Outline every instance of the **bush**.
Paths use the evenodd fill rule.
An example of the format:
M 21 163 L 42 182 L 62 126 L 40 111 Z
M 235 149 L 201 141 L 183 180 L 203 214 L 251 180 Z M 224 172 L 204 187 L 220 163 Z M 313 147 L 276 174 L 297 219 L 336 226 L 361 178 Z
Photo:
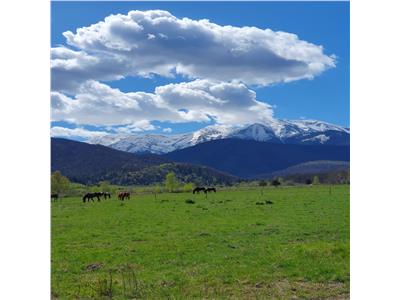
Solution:
M 274 179 L 271 183 L 272 186 L 277 187 L 280 185 L 281 185 L 281 183 L 279 179 Z
M 179 182 L 176 178 L 175 174 L 173 172 L 169 172 L 166 176 L 165 181 L 165 186 L 168 191 L 171 192 L 175 191 L 179 186 Z
M 194 188 L 193 184 L 191 183 L 186 183 L 185 185 L 184 183 L 183 189 L 182 187 L 183 192 L 191 192 Z
M 62 175 L 60 171 L 55 171 L 51 176 L 51 192 L 60 194 L 61 193 L 65 193 L 69 190 L 70 182 L 68 178 Z

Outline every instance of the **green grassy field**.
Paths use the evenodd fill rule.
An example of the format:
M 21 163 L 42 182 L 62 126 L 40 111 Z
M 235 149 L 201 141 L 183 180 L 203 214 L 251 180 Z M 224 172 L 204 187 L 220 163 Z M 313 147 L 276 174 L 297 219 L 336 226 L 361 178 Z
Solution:
M 80 299 L 97 298 L 130 299 L 135 298 L 156 299 L 286 299 L 296 297 L 302 299 L 347 299 L 349 295 L 349 251 L 349 185 L 332 187 L 331 194 L 328 186 L 274 188 L 220 191 L 207 196 L 184 193 L 151 195 L 135 195 L 123 204 L 115 199 L 92 203 L 82 203 L 81 198 L 66 198 L 52 204 L 52 297 L 60 299 Z M 270 200 L 274 204 L 260 204 L 266 200 Z M 185 203 L 189 198 L 196 203 Z

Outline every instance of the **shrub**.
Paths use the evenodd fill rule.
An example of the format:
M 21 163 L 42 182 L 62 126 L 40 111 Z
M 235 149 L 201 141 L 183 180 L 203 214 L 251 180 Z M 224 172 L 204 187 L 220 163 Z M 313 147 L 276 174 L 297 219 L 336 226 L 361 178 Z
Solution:
M 184 185 L 182 189 L 183 189 L 183 192 L 190 192 L 192 191 L 194 187 L 192 183 L 188 183 L 184 184 Z

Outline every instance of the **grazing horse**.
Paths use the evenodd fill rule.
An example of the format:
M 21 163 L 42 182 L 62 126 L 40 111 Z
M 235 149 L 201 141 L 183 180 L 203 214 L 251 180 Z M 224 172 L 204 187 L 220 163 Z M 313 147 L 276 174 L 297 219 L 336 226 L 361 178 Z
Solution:
M 125 199 L 125 198 L 130 199 L 130 193 L 128 192 L 120 192 L 118 195 L 118 199 L 122 201 L 126 200 Z
M 208 193 L 208 192 L 212 192 L 216 193 L 216 189 L 214 188 L 207 188 L 205 192 Z
M 102 192 L 102 197 L 103 195 L 104 199 L 111 198 L 111 193 L 107 192 Z
M 103 197 L 104 199 L 111 198 L 111 194 L 107 192 L 98 192 L 97 195 L 98 193 L 99 197 Z
M 205 193 L 207 193 L 206 188 L 202 187 L 197 187 L 193 190 L 193 194 L 198 193 L 200 193 L 202 191 Z
M 101 192 L 95 192 L 93 193 L 95 198 L 96 196 L 99 203 L 101 200 L 101 196 L 104 194 Z
M 91 199 L 92 202 L 94 202 L 94 198 L 97 198 L 98 202 L 100 202 L 100 199 L 101 193 L 97 192 L 92 193 L 90 192 L 84 195 L 82 199 L 85 204 L 86 200 L 88 203 Z
M 54 201 L 58 200 L 59 196 L 58 193 L 52 193 L 51 196 L 51 201 L 52 201 L 56 202 Z

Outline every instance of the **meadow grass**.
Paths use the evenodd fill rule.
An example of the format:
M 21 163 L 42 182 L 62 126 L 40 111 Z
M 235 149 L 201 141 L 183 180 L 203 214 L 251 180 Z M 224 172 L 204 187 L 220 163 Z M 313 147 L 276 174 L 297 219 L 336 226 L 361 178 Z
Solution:
M 52 255 L 51 259 L 52 297 L 59 299 L 86 299 L 90 298 L 119 299 L 284 299 L 296 297 L 303 299 L 318 298 L 347 299 L 349 295 L 349 186 L 316 186 L 267 188 L 218 191 L 216 194 L 194 195 L 190 193 L 133 195 L 130 200 L 123 202 L 114 199 L 91 203 L 82 203 L 80 198 L 66 198 L 52 204 Z M 265 204 L 268 200 L 274 203 Z

